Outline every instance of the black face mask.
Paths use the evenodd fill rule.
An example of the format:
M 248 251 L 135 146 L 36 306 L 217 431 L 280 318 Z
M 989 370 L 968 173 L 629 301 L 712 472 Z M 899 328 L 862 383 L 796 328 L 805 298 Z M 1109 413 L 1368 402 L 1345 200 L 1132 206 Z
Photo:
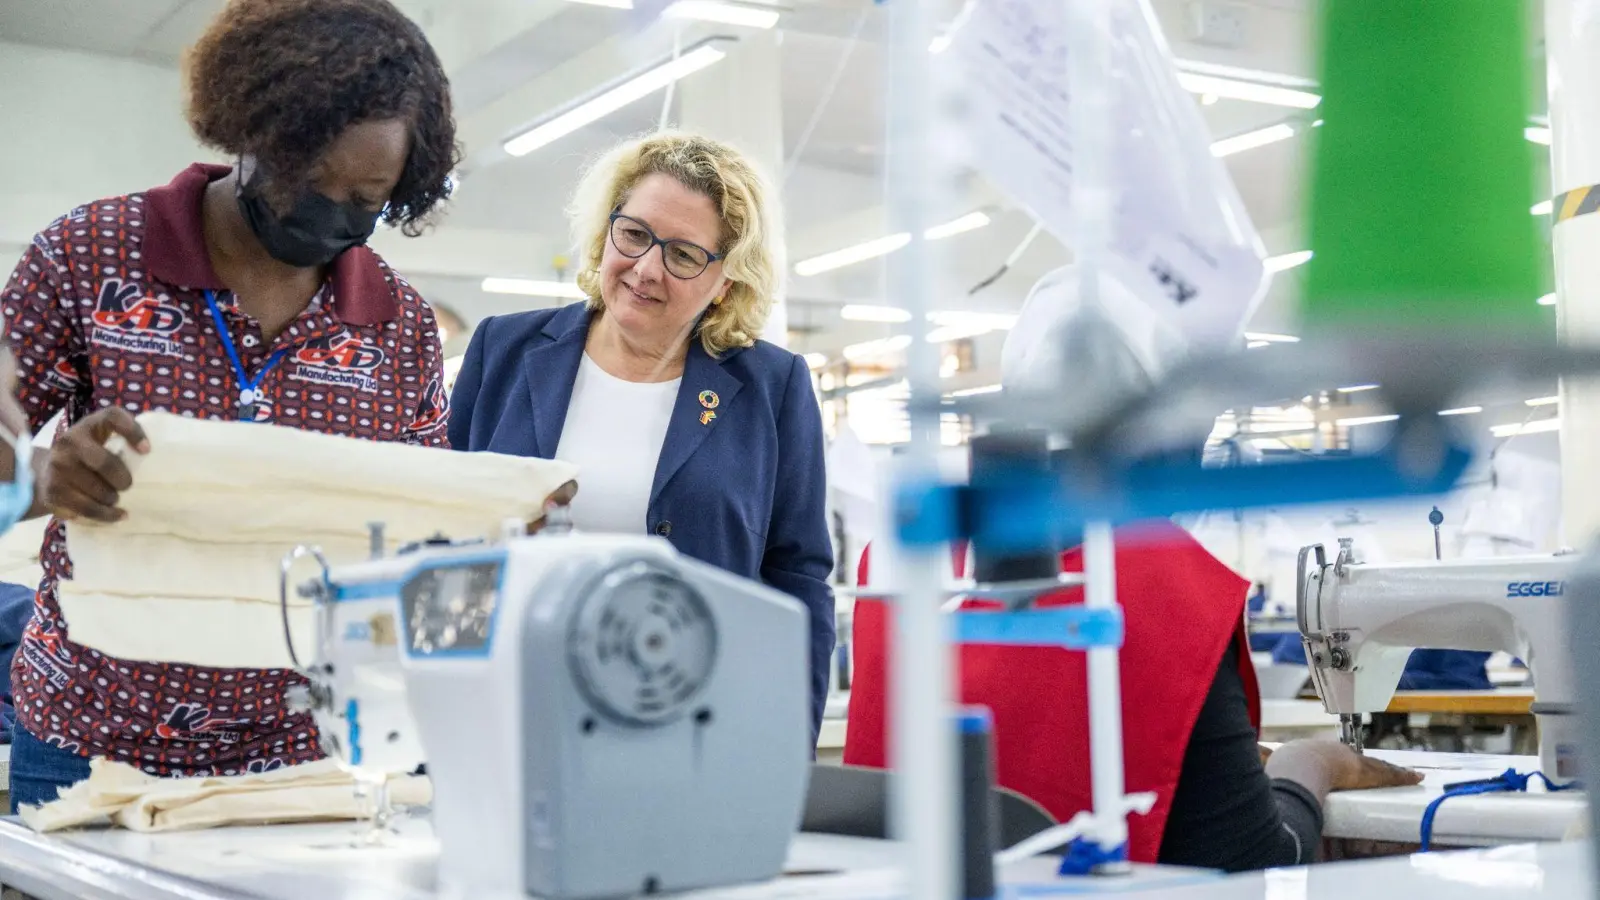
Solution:
M 258 168 L 247 183 L 241 181 L 237 196 L 240 210 L 252 231 L 269 254 L 278 261 L 299 268 L 311 268 L 325 265 L 347 250 L 365 243 L 371 236 L 381 213 L 350 203 L 338 203 L 310 188 L 303 191 L 288 214 L 279 217 L 260 190 L 261 175 Z

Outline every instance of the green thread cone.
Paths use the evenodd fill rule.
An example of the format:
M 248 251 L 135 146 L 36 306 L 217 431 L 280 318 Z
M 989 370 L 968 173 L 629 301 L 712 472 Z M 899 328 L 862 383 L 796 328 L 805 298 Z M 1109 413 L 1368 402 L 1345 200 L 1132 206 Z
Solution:
M 1452 330 L 1532 336 L 1550 331 L 1537 305 L 1542 264 L 1537 218 L 1530 214 L 1533 194 L 1533 146 L 1524 138 L 1529 64 L 1522 0 L 1323 0 L 1321 127 L 1312 129 L 1313 161 L 1309 231 L 1314 256 L 1309 265 L 1302 317 L 1308 331 L 1367 335 Z

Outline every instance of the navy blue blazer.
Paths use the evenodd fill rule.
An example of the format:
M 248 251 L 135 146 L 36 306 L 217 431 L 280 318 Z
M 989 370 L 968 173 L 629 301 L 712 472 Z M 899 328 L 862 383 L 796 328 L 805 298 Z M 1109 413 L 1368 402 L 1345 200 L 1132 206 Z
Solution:
M 826 487 L 822 419 L 805 362 L 796 355 L 766 342 L 728 351 L 718 360 L 692 339 L 681 384 L 657 466 L 643 531 L 667 537 L 679 552 L 744 577 L 759 580 L 798 599 L 810 610 L 813 735 L 820 729 L 835 641 L 835 605 L 827 579 L 834 563 L 825 510 Z M 477 325 L 452 391 L 449 439 L 455 449 L 552 458 L 556 453 L 583 353 L 591 317 L 581 302 L 563 307 L 488 318 Z M 702 425 L 701 392 L 717 394 L 716 417 Z

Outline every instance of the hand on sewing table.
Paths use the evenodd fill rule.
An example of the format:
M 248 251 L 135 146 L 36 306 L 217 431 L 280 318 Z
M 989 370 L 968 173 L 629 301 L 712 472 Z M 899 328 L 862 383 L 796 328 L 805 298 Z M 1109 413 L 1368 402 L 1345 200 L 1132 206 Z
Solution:
M 546 498 L 544 505 L 546 512 L 553 508 L 569 506 L 576 495 L 578 490 L 578 485 L 576 481 L 568 481 Z M 547 518 L 542 516 L 539 520 L 527 524 L 526 533 L 530 535 L 538 533 L 543 528 Z
M 121 435 L 133 450 L 142 454 L 150 452 L 148 439 L 131 414 L 120 407 L 107 407 L 91 414 L 58 436 L 39 471 L 36 505 L 64 520 L 84 518 L 107 523 L 121 521 L 127 514 L 117 506 L 120 493 L 132 486 L 131 472 L 119 457 L 106 449 L 105 443 L 114 435 Z
M 1307 739 L 1289 742 L 1278 748 L 1266 762 L 1266 772 L 1271 777 L 1294 781 L 1307 789 L 1321 802 L 1328 792 L 1414 785 L 1422 782 L 1421 774 L 1354 751 L 1342 743 L 1326 739 Z

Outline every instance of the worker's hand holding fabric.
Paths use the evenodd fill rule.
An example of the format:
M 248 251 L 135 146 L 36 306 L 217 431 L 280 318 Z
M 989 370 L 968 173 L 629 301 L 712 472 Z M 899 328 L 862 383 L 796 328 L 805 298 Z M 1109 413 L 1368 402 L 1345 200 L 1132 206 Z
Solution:
M 570 507 L 578 492 L 579 486 L 576 479 L 565 483 L 547 497 L 543 505 L 544 515 L 527 524 L 526 533 L 530 535 L 540 532 L 548 519 L 549 512 L 554 509 Z
M 108 443 L 114 436 L 120 436 L 137 454 L 149 453 L 149 442 L 133 415 L 119 407 L 107 407 L 87 416 L 56 439 L 42 468 L 35 511 L 48 512 L 66 521 L 84 518 L 106 523 L 121 521 L 127 514 L 118 506 L 119 494 L 132 486 L 132 476 L 128 466 Z
M 1330 792 L 1416 785 L 1422 781 L 1421 774 L 1354 751 L 1342 743 L 1326 739 L 1292 741 L 1277 749 L 1266 762 L 1266 772 L 1270 777 L 1286 779 L 1301 785 L 1322 802 Z

